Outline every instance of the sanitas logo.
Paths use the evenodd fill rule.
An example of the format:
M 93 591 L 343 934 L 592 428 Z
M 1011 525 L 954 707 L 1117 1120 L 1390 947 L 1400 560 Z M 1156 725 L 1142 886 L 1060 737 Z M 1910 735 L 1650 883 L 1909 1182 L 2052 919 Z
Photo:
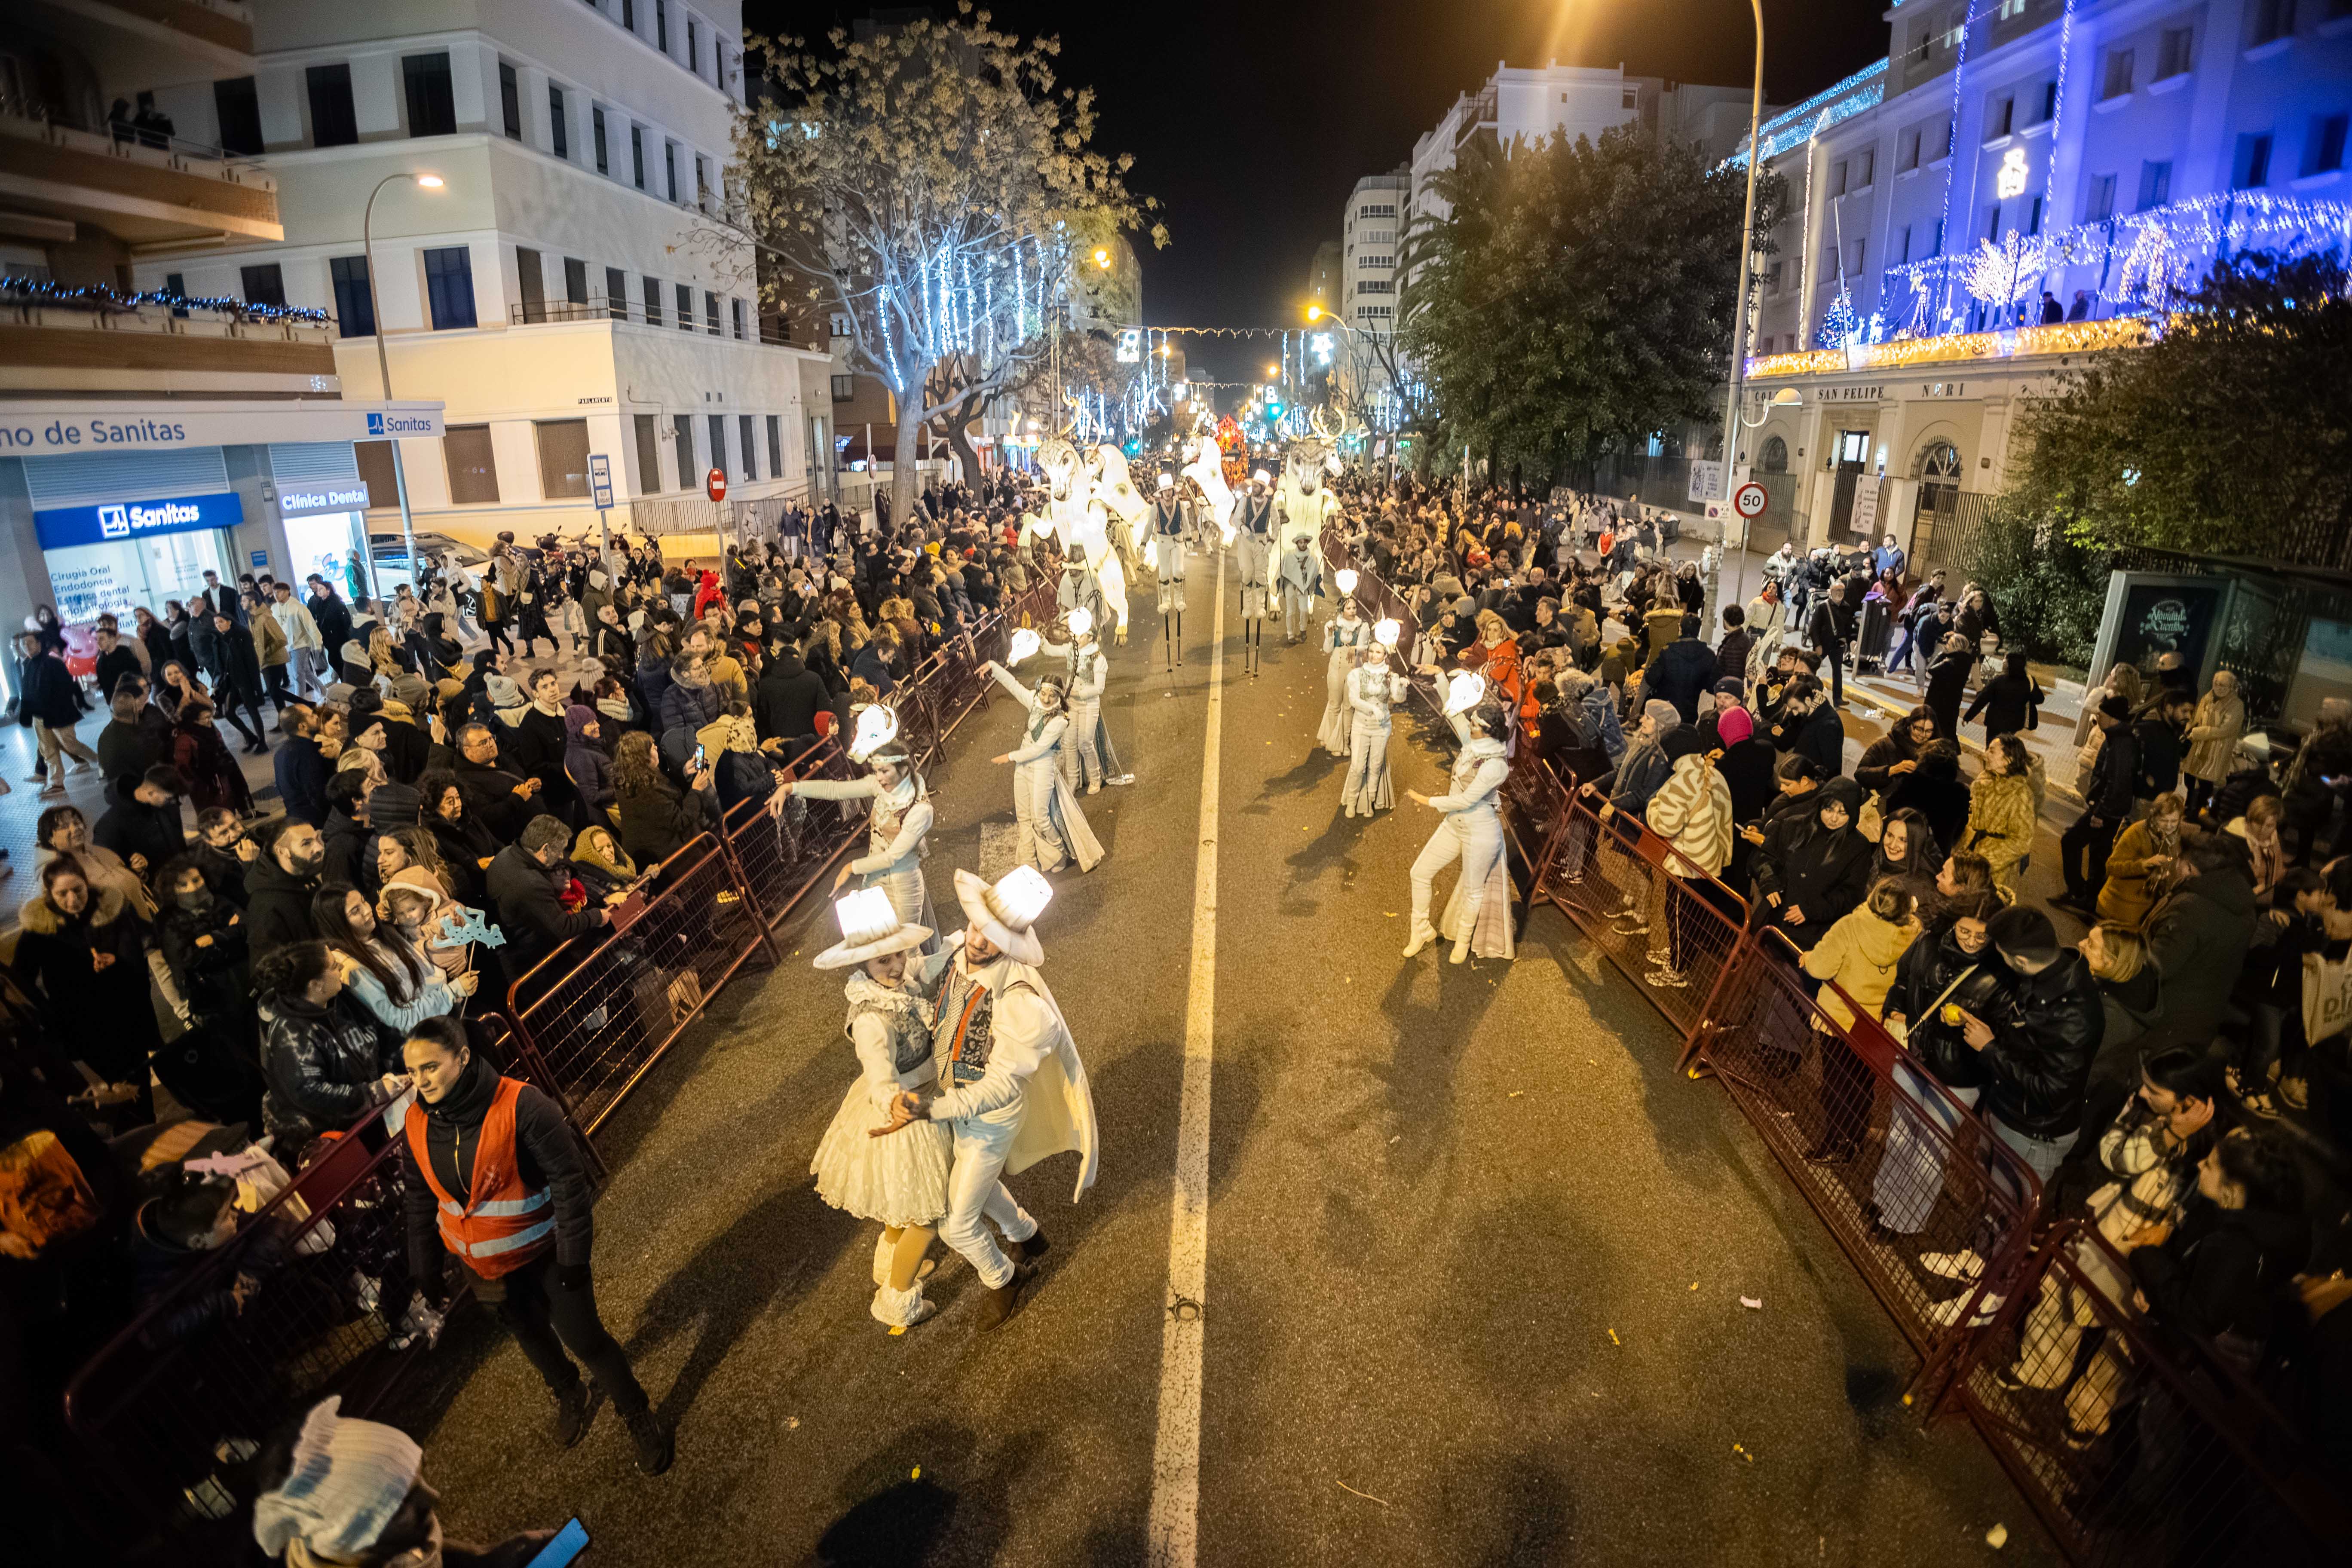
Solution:
M 133 531 L 163 528 L 198 523 L 202 518 L 201 509 L 197 506 L 173 502 L 165 502 L 155 506 L 129 505 L 127 509 L 130 528 Z
M 431 435 L 435 433 L 435 423 L 429 416 L 371 412 L 366 416 L 368 434 L 372 437 L 403 434 Z

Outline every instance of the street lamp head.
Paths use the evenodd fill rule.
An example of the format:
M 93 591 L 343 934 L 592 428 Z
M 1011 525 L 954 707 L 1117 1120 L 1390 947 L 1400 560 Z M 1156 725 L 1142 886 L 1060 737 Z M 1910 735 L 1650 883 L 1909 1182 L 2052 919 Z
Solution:
M 443 178 L 436 174 L 425 174 L 414 176 L 416 184 L 422 188 L 432 190 L 437 190 L 444 187 L 445 182 Z
M 1772 405 L 1780 406 L 1793 406 L 1801 404 L 1801 395 L 1794 388 L 1782 388 L 1771 400 Z
M 1309 304 L 1306 310 L 1306 319 L 1311 323 L 1318 321 L 1327 313 L 1319 304 Z
M 1110 254 L 1107 247 L 1097 247 L 1093 254 L 1093 258 L 1098 268 L 1108 270 L 1111 265 Z

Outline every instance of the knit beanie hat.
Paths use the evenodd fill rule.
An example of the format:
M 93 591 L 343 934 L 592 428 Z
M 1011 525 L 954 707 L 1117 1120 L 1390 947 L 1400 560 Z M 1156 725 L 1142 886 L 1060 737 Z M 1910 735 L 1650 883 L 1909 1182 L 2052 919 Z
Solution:
M 570 740 L 576 742 L 581 740 L 587 726 L 597 721 L 598 716 L 594 710 L 576 704 L 567 707 L 565 714 L 567 735 Z
M 380 785 L 368 795 L 368 819 L 371 826 L 380 829 L 419 825 L 422 812 L 422 795 L 415 788 L 397 783 L 388 783 Z
M 290 1471 L 279 1487 L 256 1499 L 254 1539 L 272 1558 L 283 1555 L 289 1542 L 299 1541 L 313 1552 L 340 1561 L 355 1560 L 375 1544 L 414 1486 L 421 1470 L 422 1447 L 398 1429 L 380 1423 L 340 1418 L 340 1396 L 331 1396 L 310 1411 L 295 1446 Z
M 1695 726 L 1679 723 L 1665 732 L 1661 742 L 1661 747 L 1670 763 L 1688 755 L 1697 755 L 1706 749 L 1700 732 Z
M 1742 742 L 1752 737 L 1754 731 L 1753 719 L 1744 708 L 1727 708 L 1718 713 L 1717 721 L 1718 734 L 1727 748 Z
M 1643 712 L 1659 737 L 1664 737 L 1681 722 L 1679 710 L 1673 702 L 1654 699 L 1644 702 Z

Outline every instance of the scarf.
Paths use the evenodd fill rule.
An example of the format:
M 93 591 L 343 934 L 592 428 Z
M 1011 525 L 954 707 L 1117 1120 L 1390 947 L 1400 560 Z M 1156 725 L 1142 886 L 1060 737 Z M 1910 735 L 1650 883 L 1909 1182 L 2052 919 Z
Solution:
M 634 861 L 615 841 L 613 856 L 607 858 L 595 850 L 593 836 L 601 829 L 592 827 L 581 830 L 569 852 L 572 859 L 596 868 L 617 880 L 634 880 L 639 873 Z
M 910 1016 L 921 1020 L 928 1028 L 933 1021 L 931 1004 L 919 994 L 902 986 L 887 986 L 876 980 L 860 966 L 850 973 L 845 984 L 845 996 L 854 1009 L 871 1008 Z

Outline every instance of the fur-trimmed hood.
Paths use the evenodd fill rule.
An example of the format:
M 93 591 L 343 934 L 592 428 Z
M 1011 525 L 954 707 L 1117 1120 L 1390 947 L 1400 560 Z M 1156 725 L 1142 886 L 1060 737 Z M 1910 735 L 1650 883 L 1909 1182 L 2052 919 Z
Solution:
M 47 901 L 45 892 L 31 899 L 20 910 L 19 923 L 23 931 L 47 936 L 56 936 L 63 931 L 64 916 Z M 96 901 L 89 922 L 93 928 L 110 924 L 123 914 L 124 897 L 119 889 L 91 882 L 91 892 Z

